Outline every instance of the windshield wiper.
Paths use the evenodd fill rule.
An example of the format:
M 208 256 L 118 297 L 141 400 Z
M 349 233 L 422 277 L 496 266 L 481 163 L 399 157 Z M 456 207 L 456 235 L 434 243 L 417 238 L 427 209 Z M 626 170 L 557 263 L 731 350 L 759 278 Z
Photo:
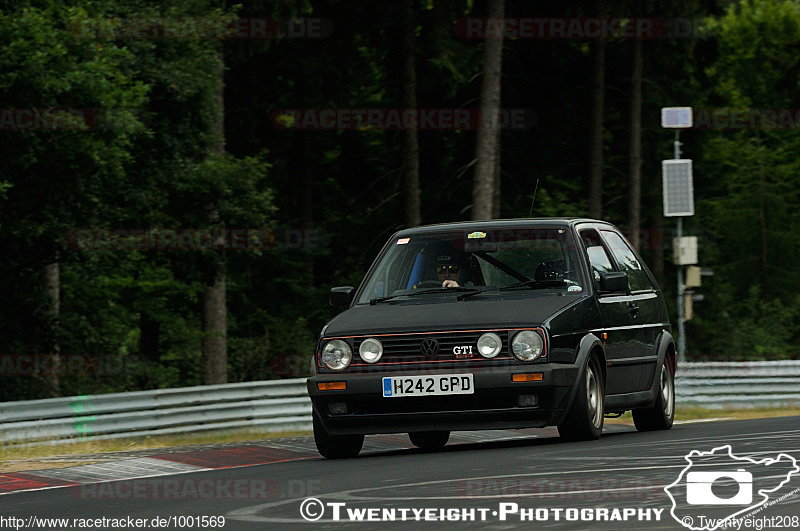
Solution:
M 498 288 L 499 291 L 514 289 L 520 287 L 528 287 L 531 289 L 539 289 L 551 287 L 563 287 L 567 283 L 563 280 L 529 280 L 527 281 L 519 282 Z
M 408 296 L 414 296 L 424 294 L 436 293 L 459 292 L 478 292 L 482 291 L 475 288 L 458 286 L 454 287 L 430 288 L 422 290 L 417 290 L 412 293 L 406 294 Z
M 420 290 L 415 290 L 409 293 L 402 293 L 389 296 L 380 297 L 369 300 L 370 305 L 374 305 L 383 302 L 399 297 L 405 296 L 409 297 L 424 294 L 458 292 L 468 292 L 467 294 L 477 293 L 482 291 L 475 288 L 464 287 L 458 286 L 459 287 L 437 288 L 428 288 Z
M 474 291 L 460 295 L 457 298 L 458 301 L 461 301 L 476 295 L 484 293 L 490 291 L 495 291 L 499 289 L 495 286 L 484 286 L 481 288 L 474 288 Z
M 381 297 L 374 298 L 369 301 L 369 304 L 372 305 L 393 299 L 400 296 L 405 295 L 403 294 L 396 294 L 398 295 L 394 295 Z

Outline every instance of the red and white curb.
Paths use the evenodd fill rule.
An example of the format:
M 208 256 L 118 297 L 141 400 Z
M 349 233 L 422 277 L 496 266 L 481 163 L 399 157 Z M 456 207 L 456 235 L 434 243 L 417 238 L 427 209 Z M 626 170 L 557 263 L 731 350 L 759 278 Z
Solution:
M 26 472 L 17 472 L 0 474 L 0 495 L 19 492 L 71 487 L 82 485 L 124 480 L 138 479 L 231 468 L 270 464 L 319 457 L 316 452 L 269 446 L 251 445 L 232 448 L 204 449 L 191 451 L 159 454 L 151 456 L 122 459 L 116 461 Z
M 182 451 L 153 450 L 154 455 L 124 458 L 107 462 L 33 471 L 0 474 L 0 496 L 20 492 L 72 487 L 125 480 L 131 480 L 278 463 L 310 459 L 322 459 L 317 452 L 312 437 L 293 437 L 261 443 L 232 447 L 210 448 Z M 453 432 L 449 445 L 482 443 L 558 436 L 555 428 L 539 429 Z M 361 454 L 413 448 L 406 434 L 373 435 L 366 438 Z M 617 427 L 607 426 L 606 431 L 617 431 Z M 84 456 L 88 461 L 93 456 Z

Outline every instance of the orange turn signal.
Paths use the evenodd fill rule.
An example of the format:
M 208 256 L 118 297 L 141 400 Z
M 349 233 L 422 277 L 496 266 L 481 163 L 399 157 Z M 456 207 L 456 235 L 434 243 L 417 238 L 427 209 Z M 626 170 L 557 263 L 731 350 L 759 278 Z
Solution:
M 344 390 L 346 389 L 346 382 L 342 381 L 343 382 L 318 382 L 317 387 L 319 391 Z
M 521 373 L 519 374 L 512 374 L 512 382 L 522 382 L 543 381 L 543 373 Z

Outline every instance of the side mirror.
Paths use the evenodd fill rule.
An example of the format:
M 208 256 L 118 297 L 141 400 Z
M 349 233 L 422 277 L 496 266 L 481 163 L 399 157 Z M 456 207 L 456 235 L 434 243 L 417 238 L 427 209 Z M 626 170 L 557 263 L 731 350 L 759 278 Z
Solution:
M 342 306 L 346 307 L 351 304 L 355 292 L 355 288 L 351 286 L 339 286 L 331 289 L 329 299 L 330 306 Z
M 600 276 L 599 288 L 602 293 L 627 292 L 628 286 L 628 280 L 627 273 L 619 271 L 609 272 L 601 273 Z

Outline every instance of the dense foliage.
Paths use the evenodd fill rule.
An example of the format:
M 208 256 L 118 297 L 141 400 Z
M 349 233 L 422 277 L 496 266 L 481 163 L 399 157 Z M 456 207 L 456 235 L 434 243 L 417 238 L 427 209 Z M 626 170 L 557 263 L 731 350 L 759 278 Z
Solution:
M 326 304 L 330 286 L 356 284 L 387 237 L 404 224 L 400 171 L 402 131 L 390 129 L 291 130 L 282 122 L 284 109 L 356 109 L 401 107 L 402 67 L 400 4 L 336 0 L 242 2 L 240 6 L 207 0 L 22 1 L 0 1 L 0 230 L 2 306 L 0 316 L 0 400 L 41 397 L 54 392 L 41 367 L 56 344 L 62 360 L 60 395 L 200 384 L 201 293 L 215 264 L 223 263 L 227 277 L 228 381 L 300 376 L 306 372 L 317 333 L 335 311 Z M 800 357 L 800 149 L 800 120 L 756 127 L 707 126 L 682 132 L 684 157 L 694 159 L 696 216 L 684 220 L 685 233 L 699 235 L 701 264 L 715 271 L 696 292 L 706 296 L 687 325 L 689 359 L 779 359 Z M 662 1 L 630 2 L 613 15 L 703 21 L 691 38 L 644 40 L 642 132 L 642 252 L 674 302 L 675 270 L 670 261 L 674 221 L 661 215 L 661 159 L 672 158 L 672 133 L 659 127 L 659 110 L 665 106 L 691 106 L 697 109 L 800 109 L 800 6 L 793 1 L 760 0 L 738 3 L 700 0 L 675 5 Z M 507 38 L 503 50 L 502 108 L 533 111 L 529 127 L 502 130 L 501 217 L 528 217 L 534 188 L 539 181 L 533 215 L 587 215 L 588 121 L 592 96 L 590 40 Z M 471 109 L 479 107 L 482 40 L 459 38 L 454 23 L 464 17 L 485 16 L 485 2 L 469 0 L 415 1 L 416 97 L 418 108 Z M 311 17 L 330 29 L 319 38 L 220 39 L 200 38 L 153 38 L 80 33 L 80 20 L 130 18 Z M 470 219 L 475 130 L 419 130 L 422 223 Z M 606 40 L 603 217 L 627 228 L 628 134 L 632 40 L 619 37 Z M 171 230 L 250 228 L 274 238 L 270 244 L 239 250 L 152 250 L 104 243 L 98 235 L 117 228 Z M 581 3 L 506 1 L 506 17 L 583 17 L 596 15 Z M 66 127 L 14 127 L 19 109 L 83 109 Z M 213 153 L 216 69 L 224 64 L 224 153 Z M 52 295 L 42 269 L 57 263 L 59 306 L 54 316 Z M 75 242 L 89 234 L 89 248 Z

